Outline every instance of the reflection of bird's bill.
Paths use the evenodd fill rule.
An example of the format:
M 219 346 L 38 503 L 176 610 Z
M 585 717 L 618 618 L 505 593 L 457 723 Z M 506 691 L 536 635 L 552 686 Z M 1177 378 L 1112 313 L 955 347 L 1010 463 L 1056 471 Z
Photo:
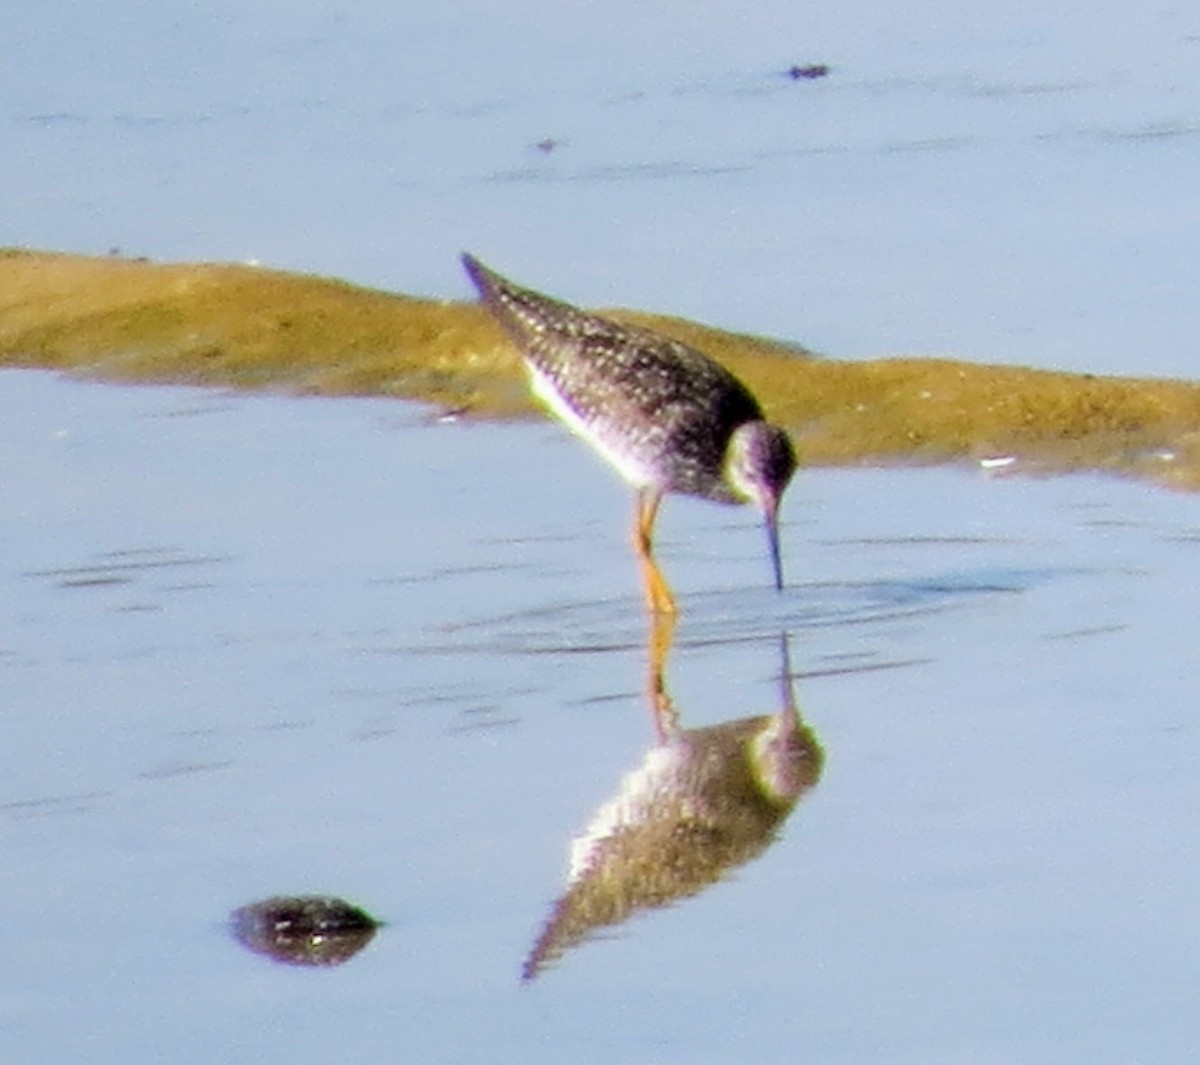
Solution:
M 776 589 L 782 591 L 784 587 L 779 539 L 778 514 L 778 501 L 771 501 L 764 509 L 764 522 L 768 538 L 769 549 Z

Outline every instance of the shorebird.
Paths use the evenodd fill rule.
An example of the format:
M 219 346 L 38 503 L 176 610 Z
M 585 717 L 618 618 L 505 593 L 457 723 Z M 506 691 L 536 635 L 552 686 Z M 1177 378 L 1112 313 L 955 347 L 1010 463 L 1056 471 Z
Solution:
M 756 398 L 733 374 L 702 353 L 668 337 L 590 313 L 514 284 L 465 253 L 461 259 L 483 302 L 523 353 L 533 393 L 575 433 L 584 439 L 636 489 L 634 544 L 642 569 L 647 604 L 653 613 L 675 614 L 675 600 L 653 557 L 652 530 L 664 494 L 681 493 L 729 504 L 752 503 L 763 513 L 776 589 L 783 587 L 778 531 L 778 506 L 797 464 L 790 439 L 783 429 L 766 422 Z

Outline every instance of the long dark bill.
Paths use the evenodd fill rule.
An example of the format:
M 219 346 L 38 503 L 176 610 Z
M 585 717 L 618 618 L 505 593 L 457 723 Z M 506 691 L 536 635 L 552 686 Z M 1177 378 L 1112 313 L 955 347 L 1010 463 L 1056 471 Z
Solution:
M 781 592 L 784 588 L 779 538 L 777 505 L 771 505 L 764 510 L 764 522 L 768 538 L 769 550 L 773 571 L 776 589 Z

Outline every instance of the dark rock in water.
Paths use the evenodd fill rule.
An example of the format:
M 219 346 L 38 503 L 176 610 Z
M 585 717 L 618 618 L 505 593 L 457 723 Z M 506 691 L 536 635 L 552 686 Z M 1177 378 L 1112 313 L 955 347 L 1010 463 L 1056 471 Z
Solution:
M 380 923 L 363 910 L 333 896 L 277 896 L 236 909 L 231 916 L 231 933 L 247 949 L 286 964 L 312 966 L 331 966 L 341 964 L 362 950 L 373 937 Z

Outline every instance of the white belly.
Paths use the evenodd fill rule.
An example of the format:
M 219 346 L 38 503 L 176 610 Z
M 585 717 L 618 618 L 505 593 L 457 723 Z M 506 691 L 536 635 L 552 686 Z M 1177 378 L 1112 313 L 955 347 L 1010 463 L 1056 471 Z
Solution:
M 564 401 L 547 376 L 531 363 L 526 361 L 530 377 L 531 390 L 538 399 L 577 436 L 589 445 L 617 470 L 626 481 L 636 488 L 650 487 L 656 480 L 649 469 L 626 451 L 614 446 L 580 418 L 577 412 Z

